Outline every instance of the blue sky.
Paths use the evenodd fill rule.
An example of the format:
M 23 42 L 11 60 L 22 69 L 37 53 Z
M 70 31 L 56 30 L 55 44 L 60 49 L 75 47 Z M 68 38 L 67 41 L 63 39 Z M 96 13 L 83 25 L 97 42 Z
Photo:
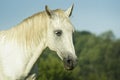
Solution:
M 0 0 L 0 30 L 8 29 L 12 27 L 13 26 L 17 25 L 19 23 L 24 19 L 34 14 L 35 13 L 39 12 L 44 10 L 45 5 L 47 5 L 52 9 L 60 8 L 62 9 L 66 9 L 74 3 L 75 7 L 74 8 L 73 13 L 71 17 L 71 20 L 77 31 L 78 30 L 82 31 L 84 30 L 89 31 L 98 35 L 106 31 L 111 30 L 112 30 L 116 37 L 119 38 L 120 38 L 120 0 Z

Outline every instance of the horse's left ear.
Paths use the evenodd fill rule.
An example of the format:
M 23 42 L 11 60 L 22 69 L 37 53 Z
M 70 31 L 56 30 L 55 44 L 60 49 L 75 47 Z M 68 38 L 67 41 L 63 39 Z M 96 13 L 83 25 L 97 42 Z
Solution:
M 74 3 L 72 6 L 65 11 L 65 13 L 69 18 L 72 14 L 72 10 L 73 12 Z
M 45 10 L 49 17 L 52 17 L 53 14 L 52 10 L 49 9 L 47 5 L 45 6 Z

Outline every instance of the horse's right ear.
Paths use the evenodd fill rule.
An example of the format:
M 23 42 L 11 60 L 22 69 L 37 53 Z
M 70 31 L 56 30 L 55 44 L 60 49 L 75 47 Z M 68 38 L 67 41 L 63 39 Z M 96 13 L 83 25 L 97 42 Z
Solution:
M 45 10 L 49 17 L 52 17 L 53 13 L 52 12 L 48 7 L 46 4 L 45 9 Z
M 73 10 L 74 4 L 72 6 L 65 11 L 65 13 L 69 18 L 71 15 Z

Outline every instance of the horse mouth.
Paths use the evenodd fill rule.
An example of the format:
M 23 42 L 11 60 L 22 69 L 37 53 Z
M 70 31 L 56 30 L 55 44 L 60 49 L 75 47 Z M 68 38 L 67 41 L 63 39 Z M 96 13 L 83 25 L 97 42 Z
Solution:
M 73 70 L 75 68 L 73 66 L 69 66 L 65 64 L 64 63 L 64 68 L 67 70 Z

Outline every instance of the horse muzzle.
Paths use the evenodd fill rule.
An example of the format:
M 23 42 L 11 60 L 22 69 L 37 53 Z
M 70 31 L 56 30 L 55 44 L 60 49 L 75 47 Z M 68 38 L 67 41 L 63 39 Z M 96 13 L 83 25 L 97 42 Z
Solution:
M 77 59 L 72 58 L 74 57 L 69 56 L 63 59 L 65 69 L 68 70 L 73 70 L 74 68 L 77 64 Z

